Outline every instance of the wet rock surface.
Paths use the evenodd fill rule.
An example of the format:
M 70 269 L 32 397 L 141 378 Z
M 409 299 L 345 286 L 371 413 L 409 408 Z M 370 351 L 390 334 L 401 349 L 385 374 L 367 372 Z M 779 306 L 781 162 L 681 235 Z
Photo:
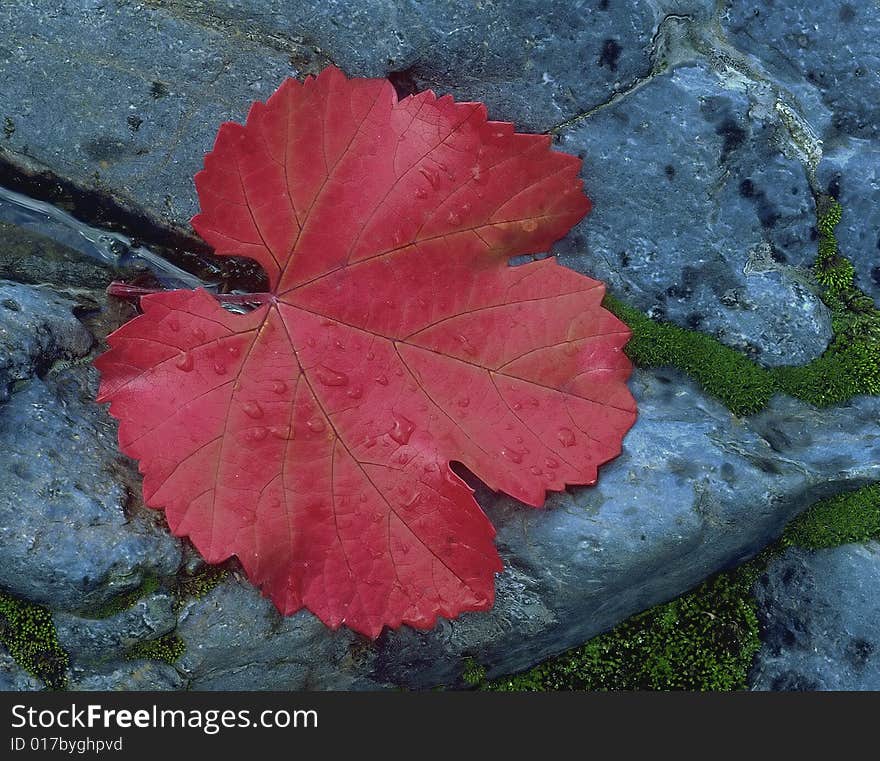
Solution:
M 5 125 L 0 144 L 18 165 L 36 172 L 47 169 L 84 188 L 109 193 L 126 208 L 133 208 L 155 220 L 182 227 L 195 212 L 192 176 L 201 168 L 203 156 L 212 147 L 218 124 L 226 120 L 243 120 L 251 101 L 267 97 L 284 77 L 299 72 L 290 59 L 296 47 L 263 45 L 245 35 L 182 18 L 150 3 L 64 1 L 50 4 L 34 0 L 0 6 L 0 120 Z
M 390 77 L 403 93 L 430 88 L 452 93 L 459 99 L 485 101 L 493 115 L 516 122 L 525 131 L 544 131 L 630 87 L 652 69 L 650 49 L 655 29 L 667 6 L 681 12 L 700 12 L 712 5 L 708 2 L 611 2 L 550 3 L 534 0 L 511 3 L 462 3 L 451 0 L 366 0 L 337 0 L 291 4 L 278 0 L 205 0 L 198 11 L 262 34 L 279 34 L 315 42 L 327 57 L 355 76 Z M 164 4 L 172 13 L 191 12 L 192 3 L 172 2 Z
M 822 136 L 830 140 L 841 134 L 868 139 L 880 138 L 880 53 L 873 41 L 880 26 L 880 8 L 874 3 L 829 3 L 796 0 L 787 2 L 732 2 L 721 19 L 732 42 L 742 50 L 758 58 L 773 76 L 795 88 L 814 88 L 833 115 Z
M 142 598 L 129 608 L 105 618 L 95 619 L 86 618 L 62 612 L 54 612 L 53 619 L 59 643 L 69 654 L 74 665 L 101 665 L 112 659 L 122 657 L 131 647 L 140 642 L 155 639 L 174 630 L 177 624 L 175 601 L 171 595 L 160 593 Z
M 686 65 L 653 79 L 651 83 L 562 133 L 560 148 L 583 157 L 586 189 L 595 210 L 557 247 L 562 263 L 601 278 L 623 299 L 654 316 L 711 333 L 730 346 L 744 350 L 766 365 L 803 364 L 823 352 L 831 335 L 830 318 L 805 269 L 787 265 L 787 261 L 810 262 L 816 251 L 810 234 L 815 222 L 814 206 L 805 170 L 797 160 L 785 157 L 773 143 L 774 124 L 749 115 L 751 103 L 746 93 L 724 87 L 721 79 L 705 65 Z
M 133 661 L 112 663 L 99 670 L 87 672 L 75 668 L 68 683 L 68 689 L 80 691 L 145 691 L 178 690 L 185 688 L 185 681 L 173 666 L 162 662 L 150 660 Z
M 0 401 L 8 400 L 12 386 L 33 376 L 39 370 L 48 371 L 52 362 L 79 358 L 88 353 L 94 339 L 72 313 L 74 302 L 53 291 L 50 287 L 38 288 L 0 280 Z
M 850 486 L 880 479 L 880 400 L 862 398 L 836 409 L 819 411 L 788 399 L 776 398 L 766 411 L 750 419 L 737 419 L 676 374 L 637 372 L 632 384 L 641 417 L 626 439 L 624 455 L 604 467 L 597 487 L 574 489 L 552 496 L 543 510 L 533 510 L 505 497 L 478 490 L 478 497 L 498 531 L 497 542 L 506 567 L 496 582 L 496 605 L 487 613 L 465 615 L 423 634 L 407 628 L 383 634 L 375 645 L 346 631 L 315 631 L 321 625 L 307 612 L 283 620 L 255 589 L 232 579 L 185 609 L 178 632 L 191 646 L 179 664 L 194 686 L 209 688 L 262 689 L 274 678 L 281 688 L 327 688 L 393 685 L 419 689 L 458 681 L 465 658 L 474 658 L 488 669 L 489 677 L 513 672 L 586 640 L 632 614 L 685 591 L 716 570 L 746 559 L 776 537 L 788 520 L 812 502 Z M 809 432 L 828 431 L 829 441 Z
M 880 596 L 876 593 L 880 582 L 880 543 L 870 542 L 813 551 L 792 548 L 773 562 L 756 586 L 759 614 L 764 631 L 762 647 L 757 655 L 750 679 L 752 690 L 880 690 Z
M 835 232 L 840 250 L 853 263 L 856 273 L 856 282 L 860 289 L 874 297 L 875 303 L 880 304 L 880 140 L 869 141 L 852 138 L 841 142 L 839 146 L 826 153 L 819 167 L 819 179 L 827 193 L 838 197 L 844 209 L 844 214 Z
M 4 651 L 0 650 L 0 692 L 9 691 L 35 691 L 40 690 L 44 687 L 39 681 L 32 676 L 28 674 Z
M 167 575 L 175 573 L 180 561 L 179 543 L 142 514 L 126 514 L 130 493 L 123 480 L 124 467 L 116 450 L 115 430 L 103 410 L 94 403 L 96 373 L 92 368 L 70 362 L 82 358 L 90 349 L 94 338 L 71 312 L 72 303 L 49 290 L 0 282 L 1 300 L 19 305 L 16 310 L 0 305 L 0 320 L 4 320 L 7 366 L 14 387 L 0 408 L 0 447 L 5 455 L 0 460 L 0 586 L 11 593 L 56 609 L 74 611 L 105 603 L 116 594 L 139 587 L 145 574 Z
M 347 630 L 331 632 L 311 614 L 303 613 L 285 618 L 280 616 L 270 601 L 262 597 L 254 587 L 242 579 L 229 579 L 202 599 L 191 601 L 181 611 L 178 633 L 189 645 L 177 666 L 187 676 L 189 688 L 211 690 L 256 690 L 365 689 L 383 686 L 373 676 L 376 653 L 369 641 Z

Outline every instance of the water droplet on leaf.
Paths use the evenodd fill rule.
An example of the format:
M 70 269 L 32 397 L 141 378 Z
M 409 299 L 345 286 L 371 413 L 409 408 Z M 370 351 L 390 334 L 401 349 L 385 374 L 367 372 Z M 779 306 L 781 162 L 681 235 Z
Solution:
M 523 457 L 522 453 L 512 448 L 509 447 L 502 449 L 501 454 L 507 459 L 516 464 L 522 463 Z
M 403 416 L 396 413 L 392 415 L 393 423 L 392 429 L 389 433 L 390 437 L 400 445 L 406 445 L 409 441 L 415 428 L 415 424 Z
M 175 366 L 179 369 L 185 372 L 189 372 L 193 369 L 194 363 L 192 355 L 188 353 L 184 353 L 179 355 L 175 361 Z
M 246 434 L 246 438 L 251 441 L 260 441 L 266 438 L 267 434 L 266 428 L 260 426 L 249 429 Z
M 576 440 L 574 432 L 568 428 L 560 428 L 557 435 L 559 440 L 564 447 L 570 447 L 574 445 Z
M 321 384 L 328 386 L 345 386 L 348 382 L 348 376 L 344 373 L 333 370 L 323 365 L 319 365 L 316 371 L 317 378 Z
M 246 414 L 253 419 L 257 419 L 263 417 L 263 409 L 257 401 L 248 401 L 243 404 L 242 408 Z

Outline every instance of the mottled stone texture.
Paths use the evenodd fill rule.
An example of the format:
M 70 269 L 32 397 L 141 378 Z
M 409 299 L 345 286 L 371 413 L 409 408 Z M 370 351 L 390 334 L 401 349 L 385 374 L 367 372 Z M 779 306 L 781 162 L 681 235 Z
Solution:
M 114 429 L 101 408 L 94 404 L 96 371 L 59 370 L 55 362 L 85 353 L 93 339 L 70 311 L 71 304 L 50 291 L 8 283 L 0 285 L 3 298 L 18 304 L 13 344 L 5 355 L 16 356 L 17 346 L 31 347 L 21 354 L 31 359 L 17 363 L 16 389 L 0 408 L 0 586 L 11 593 L 56 609 L 73 611 L 105 603 L 116 594 L 139 587 L 146 574 L 172 575 L 180 563 L 179 543 L 141 514 L 126 514 L 129 493 L 120 476 Z M 54 320 L 51 331 L 40 318 L 48 315 Z M 0 303 L 0 319 L 7 308 Z M 53 341 L 39 341 L 49 334 Z
M 632 386 L 640 407 L 640 419 L 627 438 L 624 454 L 604 468 L 597 487 L 573 489 L 551 497 L 542 511 L 479 490 L 478 496 L 498 530 L 497 542 L 506 566 L 497 581 L 496 605 L 488 613 L 468 614 L 423 634 L 407 628 L 384 634 L 374 646 L 344 630 L 331 634 L 306 612 L 283 620 L 256 590 L 231 580 L 185 609 L 178 632 L 192 645 L 180 664 L 196 688 L 295 689 L 400 685 L 419 689 L 457 680 L 466 657 L 476 658 L 493 676 L 512 672 L 585 640 L 638 611 L 687 590 L 714 571 L 750 556 L 779 534 L 785 522 L 811 502 L 852 485 L 880 478 L 880 400 L 863 398 L 837 409 L 821 411 L 778 397 L 765 412 L 746 420 L 735 420 L 730 413 L 675 374 L 637 372 Z
M 763 643 L 753 667 L 750 682 L 755 690 L 880 690 L 880 570 L 880 543 L 870 542 L 813 551 L 792 548 L 772 563 L 756 587 L 760 619 L 764 630 Z
M 804 169 L 797 160 L 785 157 L 772 143 L 773 125 L 750 115 L 750 100 L 744 92 L 725 89 L 716 75 L 703 65 L 687 65 L 653 79 L 650 84 L 561 133 L 561 149 L 583 156 L 586 190 L 595 203 L 594 210 L 557 248 L 562 263 L 605 280 L 618 296 L 655 316 L 710 333 L 768 365 L 801 364 L 823 353 L 831 334 L 828 311 L 816 295 L 806 272 L 788 265 L 788 261 L 805 262 L 815 255 L 811 232 L 815 222 L 814 204 Z

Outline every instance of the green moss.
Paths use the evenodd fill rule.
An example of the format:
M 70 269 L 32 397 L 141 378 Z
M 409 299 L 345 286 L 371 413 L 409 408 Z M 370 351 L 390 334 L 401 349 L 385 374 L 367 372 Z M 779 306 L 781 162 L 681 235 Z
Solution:
M 683 690 L 716 691 L 745 689 L 748 672 L 754 655 L 760 646 L 756 608 L 750 592 L 755 579 L 765 566 L 766 559 L 761 557 L 733 571 L 714 576 L 688 594 L 629 619 L 611 631 L 538 666 L 523 674 L 484 685 L 483 689 L 498 691 L 597 690 Z
M 468 658 L 462 679 L 469 685 L 488 690 L 518 691 L 551 690 L 744 690 L 752 658 L 760 645 L 759 628 L 751 589 L 769 562 L 788 546 L 815 549 L 880 538 L 880 482 L 862 488 L 816 502 L 787 526 L 779 542 L 764 550 L 759 556 L 736 569 L 716 575 L 682 597 L 632 617 L 609 632 L 517 676 L 486 683 L 484 668 Z
M 773 376 L 768 370 L 751 361 L 739 352 L 724 345 L 711 336 L 664 322 L 656 322 L 637 310 L 622 303 L 608 295 L 602 304 L 631 328 L 633 334 L 625 351 L 636 365 L 644 367 L 672 366 L 682 370 L 699 383 L 706 391 L 719 399 L 736 415 L 744 415 L 756 412 L 763 408 L 777 389 Z
M 190 598 L 200 599 L 209 593 L 228 577 L 229 569 L 222 565 L 209 565 L 194 574 L 181 575 L 178 580 L 175 592 L 179 604 Z
M 173 665 L 183 654 L 186 648 L 185 641 L 173 632 L 162 637 L 155 639 L 138 643 L 128 650 L 125 656 L 127 660 L 147 659 L 162 661 Z
M 486 674 L 485 668 L 473 658 L 467 658 L 462 675 L 462 679 L 467 686 L 474 687 L 480 686 L 485 682 Z
M 69 656 L 59 644 L 56 631 L 49 611 L 42 606 L 20 599 L 0 590 L 0 640 L 13 658 L 21 667 L 42 681 L 51 689 L 64 689 L 66 681 L 65 673 L 69 662 Z
M 880 312 L 871 299 L 855 288 L 852 264 L 839 254 L 833 228 L 841 219 L 841 206 L 831 198 L 820 201 L 821 212 L 818 223 L 820 233 L 819 252 L 814 270 L 818 281 L 824 286 L 822 297 L 832 314 L 833 338 L 823 355 L 803 366 L 765 368 L 707 335 L 654 320 L 611 297 L 606 297 L 604 305 L 632 329 L 634 335 L 625 349 L 636 365 L 646 367 L 672 366 L 686 373 L 738 416 L 760 411 L 774 393 L 782 392 L 817 406 L 838 404 L 858 394 L 880 395 Z
M 109 618 L 130 608 L 140 599 L 152 594 L 158 589 L 160 584 L 158 576 L 151 574 L 147 574 L 140 585 L 135 589 L 116 596 L 101 605 L 84 611 L 82 615 L 87 618 L 98 619 Z
M 829 196 L 819 200 L 818 207 L 818 215 L 817 226 L 820 236 L 826 238 L 833 238 L 834 234 L 834 230 L 841 220 L 843 211 L 841 204 L 835 199 Z
M 783 533 L 782 546 L 798 546 L 810 549 L 831 547 L 846 543 L 880 539 L 880 484 L 872 484 L 857 490 L 835 496 L 816 503 L 788 525 Z

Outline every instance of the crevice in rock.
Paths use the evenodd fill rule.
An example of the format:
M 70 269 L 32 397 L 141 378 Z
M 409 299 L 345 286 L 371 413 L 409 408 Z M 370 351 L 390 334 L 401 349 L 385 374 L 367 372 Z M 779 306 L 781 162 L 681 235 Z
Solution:
M 51 172 L 20 154 L 13 159 L 9 153 L 0 150 L 0 186 L 35 199 L 55 205 L 85 223 L 122 233 L 133 239 L 158 249 L 185 249 L 198 254 L 207 254 L 212 251 L 206 244 L 194 235 L 162 225 L 145 214 L 140 213 L 109 194 L 80 186 Z
M 421 89 L 418 84 L 416 79 L 414 67 L 407 68 L 388 72 L 387 78 L 393 86 L 399 100 L 418 93 Z
M 237 257 L 213 257 L 211 248 L 193 233 L 160 223 L 135 206 L 99 190 L 84 187 L 61 177 L 21 154 L 12 155 L 0 150 L 0 187 L 54 206 L 87 225 L 122 234 L 130 239 L 132 250 L 142 246 L 179 268 L 194 275 L 203 281 L 220 282 L 222 291 L 238 289 L 256 292 L 264 290 L 265 273 L 255 262 Z M 119 242 L 122 249 L 127 248 Z
M 752 116 L 777 125 L 778 148 L 786 157 L 798 159 L 804 166 L 808 181 L 815 194 L 819 192 L 816 169 L 822 157 L 821 141 L 810 123 L 800 110 L 796 98 L 768 74 L 755 59 L 734 47 L 728 40 L 720 22 L 720 16 L 725 10 L 725 5 L 720 3 L 715 16 L 707 21 L 699 20 L 688 14 L 667 14 L 659 23 L 651 44 L 652 70 L 625 90 L 613 94 L 606 100 L 550 128 L 547 133 L 557 134 L 585 120 L 642 88 L 654 78 L 686 63 L 704 60 L 720 79 L 722 87 L 747 91 L 751 104 Z
M 662 62 L 658 52 L 663 46 L 663 42 L 668 32 L 668 26 L 676 20 L 685 20 L 689 22 L 693 20 L 691 16 L 683 14 L 667 14 L 659 23 L 651 41 L 651 54 L 652 66 L 648 74 L 635 80 L 631 85 L 623 90 L 612 93 L 607 99 L 555 125 L 546 131 L 546 133 L 555 135 L 589 118 L 598 112 L 621 101 L 647 84 L 656 76 L 665 72 L 668 68 L 666 64 Z

